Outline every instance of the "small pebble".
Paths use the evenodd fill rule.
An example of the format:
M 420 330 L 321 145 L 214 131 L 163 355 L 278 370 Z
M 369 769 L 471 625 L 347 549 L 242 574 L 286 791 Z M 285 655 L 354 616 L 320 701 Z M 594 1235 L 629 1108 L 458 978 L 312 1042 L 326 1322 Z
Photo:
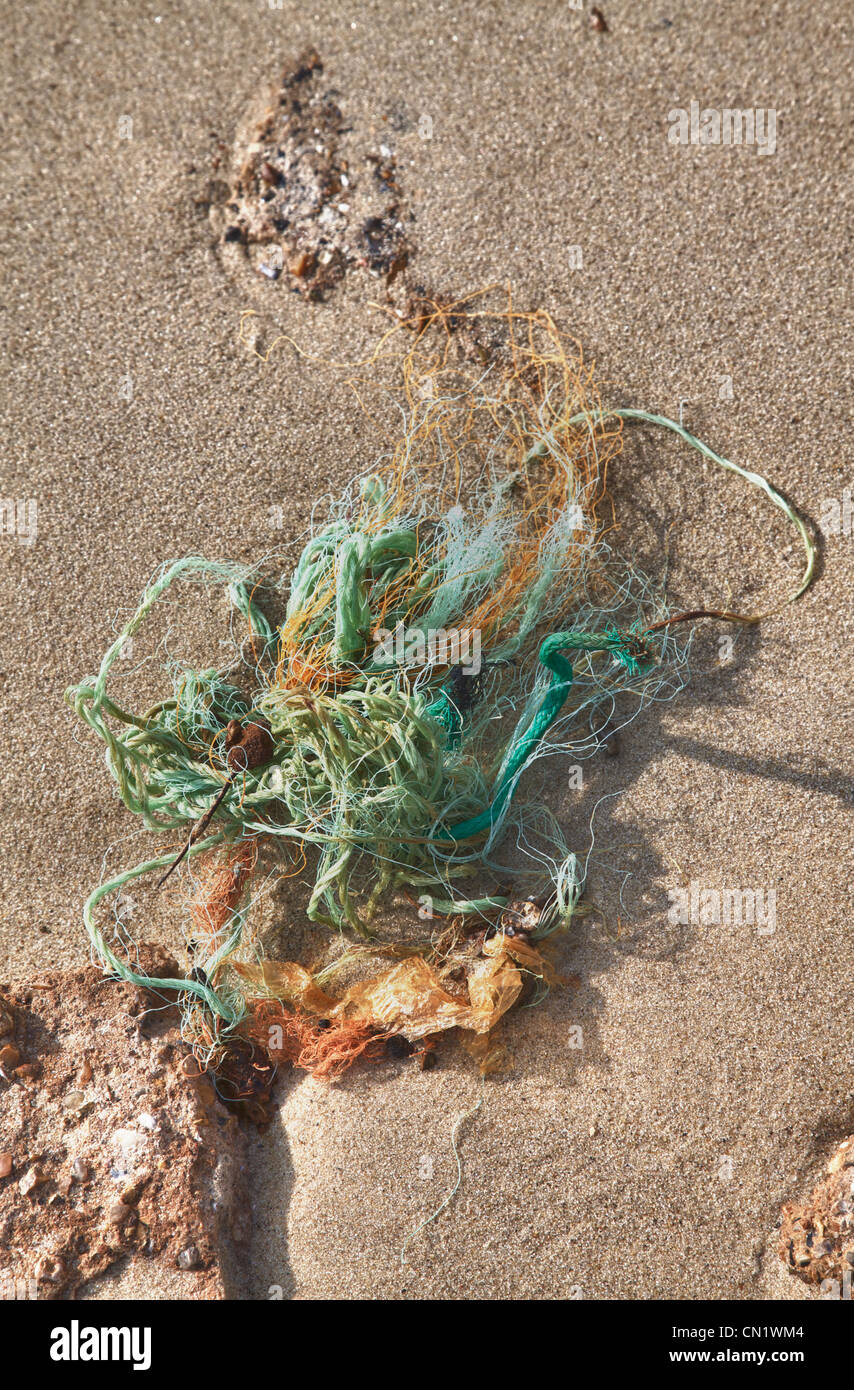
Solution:
M 201 1079 L 196 1084 L 196 1094 L 202 1105 L 206 1107 L 213 1106 L 216 1100 L 216 1094 L 213 1087 L 209 1081 L 205 1079 Z
M 37 1165 L 33 1165 L 28 1171 L 20 1180 L 18 1184 L 20 1193 L 25 1196 L 30 1194 L 40 1185 L 47 1181 L 45 1176 Z
M 121 1128 L 114 1131 L 112 1138 L 113 1147 L 119 1151 L 121 1160 L 131 1164 L 136 1157 L 144 1148 L 148 1142 L 146 1135 L 135 1130 Z
M 828 1172 L 832 1174 L 841 1170 L 849 1166 L 854 1166 L 854 1136 L 850 1136 L 839 1148 L 833 1156 L 828 1166 Z
M 120 1201 L 115 1203 L 110 1207 L 109 1214 L 109 1219 L 112 1224 L 119 1225 L 131 1218 L 136 1219 L 137 1214 L 134 1209 Z
M 0 1155 L 0 1180 L 10 1176 L 13 1170 L 13 1159 L 11 1153 L 5 1152 Z
M 499 919 L 499 926 L 508 936 L 530 933 L 536 929 L 542 917 L 542 908 L 532 900 L 513 900 L 507 904 Z
M 86 1102 L 86 1098 L 83 1092 L 78 1090 L 67 1092 L 63 1099 L 63 1107 L 69 1110 L 79 1110 Z
M 84 1182 L 88 1181 L 90 1174 L 90 1169 L 88 1163 L 84 1160 L 78 1157 L 73 1162 L 71 1168 L 71 1175 L 74 1180 L 80 1182 Z
M 196 1246 L 190 1246 L 180 1252 L 177 1258 L 177 1264 L 179 1268 L 186 1270 L 192 1270 L 201 1267 L 201 1258 L 199 1250 Z
M 303 251 L 300 255 L 291 259 L 288 264 L 288 268 L 291 274 L 298 278 L 302 278 L 306 276 L 313 266 L 313 256 L 307 251 Z
M 590 24 L 593 29 L 598 32 L 608 32 L 608 24 L 600 8 L 593 6 L 590 12 Z

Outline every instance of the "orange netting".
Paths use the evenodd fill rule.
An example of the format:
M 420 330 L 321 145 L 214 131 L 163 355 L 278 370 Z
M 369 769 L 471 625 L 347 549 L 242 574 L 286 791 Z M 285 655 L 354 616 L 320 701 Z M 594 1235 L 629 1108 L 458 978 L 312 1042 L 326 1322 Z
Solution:
M 341 1021 L 334 1025 L 296 1010 L 289 1010 L 279 1000 L 267 999 L 251 1003 L 247 1032 L 250 1039 L 262 1048 L 275 1064 L 288 1063 L 309 1073 L 317 1079 L 329 1081 L 337 1079 L 357 1060 L 378 1061 L 383 1057 L 388 1033 L 382 1033 L 368 1023 Z
M 239 901 L 245 885 L 257 861 L 257 842 L 245 839 L 234 846 L 226 856 L 214 858 L 206 855 L 200 866 L 196 884 L 196 890 L 190 903 L 190 911 L 196 940 L 210 945 L 228 925 Z
M 358 1057 L 379 1060 L 388 1039 L 398 1034 L 412 1043 L 432 1038 L 435 1034 L 457 1028 L 468 1034 L 486 1038 L 520 996 L 526 977 L 548 986 L 559 982 L 558 974 L 537 948 L 523 939 L 500 933 L 483 941 L 477 954 L 471 957 L 463 984 L 453 985 L 443 978 L 441 961 L 432 962 L 415 954 L 370 978 L 349 987 L 338 999 L 317 985 L 311 972 L 295 962 L 234 963 L 235 970 L 250 984 L 264 988 L 273 997 L 250 999 L 248 1035 L 276 1062 L 288 1062 L 326 1080 L 340 1076 Z M 489 1048 L 479 1048 L 478 1055 L 486 1056 Z
M 511 635 L 516 611 L 537 570 L 544 538 L 574 496 L 584 495 L 587 527 L 602 535 L 596 510 L 604 498 L 608 465 L 622 447 L 622 421 L 604 418 L 592 367 L 584 361 L 580 344 L 562 335 L 547 311 L 521 312 L 508 305 L 495 310 L 476 306 L 488 290 L 450 304 L 426 301 L 388 333 L 365 365 L 373 367 L 381 357 L 401 358 L 402 400 L 410 425 L 389 441 L 390 461 L 378 472 L 388 492 L 381 516 L 367 503 L 357 503 L 352 526 L 367 537 L 413 514 L 418 497 L 429 494 L 435 516 L 455 505 L 466 482 L 495 464 L 494 440 L 502 440 L 502 467 L 520 477 L 508 500 L 507 564 L 494 587 L 455 619 L 458 627 L 481 632 L 483 647 Z M 283 625 L 274 686 L 287 689 L 346 688 L 359 674 L 332 660 L 332 640 L 321 619 L 335 603 L 335 580 L 331 574 Z M 408 608 L 408 618 L 414 621 L 429 603 L 437 557 L 428 526 L 420 526 L 417 553 L 382 594 L 372 619 L 379 628 L 416 592 L 420 597 Z M 587 548 L 570 535 L 566 545 L 565 599 L 570 601 L 574 580 L 581 581 Z M 387 346 L 404 329 L 415 333 L 415 340 L 403 354 Z M 350 381 L 364 410 L 361 390 L 376 387 L 374 379 L 355 377 Z M 583 413 L 586 421 L 569 423 Z

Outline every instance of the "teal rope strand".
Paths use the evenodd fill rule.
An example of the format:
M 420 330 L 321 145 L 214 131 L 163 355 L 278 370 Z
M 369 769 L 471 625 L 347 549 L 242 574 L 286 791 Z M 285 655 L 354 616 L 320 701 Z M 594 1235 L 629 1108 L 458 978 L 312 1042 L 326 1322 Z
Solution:
M 434 838 L 438 840 L 458 841 L 491 829 L 500 817 L 514 789 L 517 775 L 558 715 L 569 694 L 574 674 L 571 662 L 562 654 L 562 650 L 610 651 L 630 669 L 639 670 L 637 663 L 629 648 L 630 638 L 614 630 L 601 634 L 589 634 L 574 632 L 561 632 L 550 635 L 540 646 L 539 661 L 551 674 L 550 683 L 525 735 L 521 738 L 512 753 L 504 775 L 491 804 L 484 812 L 444 831 L 437 831 Z
M 540 660 L 552 673 L 552 681 L 528 732 L 513 753 L 506 773 L 490 807 L 478 816 L 466 820 L 446 831 L 437 831 L 434 838 L 443 841 L 455 841 L 476 835 L 492 828 L 501 814 L 513 790 L 515 777 L 527 758 L 545 734 L 568 696 L 573 677 L 572 665 L 560 655 L 560 649 L 610 650 L 629 666 L 634 660 L 617 632 L 603 636 L 566 633 L 557 633 L 546 639 L 540 650 Z M 722 468 L 735 473 L 764 492 L 798 530 L 806 552 L 806 566 L 798 588 L 787 602 L 793 602 L 801 596 L 811 584 L 814 574 L 817 551 L 802 518 L 777 489 L 763 476 L 734 463 L 715 452 L 683 426 L 667 417 L 640 410 L 626 408 L 574 415 L 568 424 L 600 424 L 610 417 L 653 424 L 671 430 L 697 451 Z M 527 455 L 525 463 L 548 452 L 548 440 L 541 440 Z
M 232 1008 L 208 985 L 187 978 L 151 977 L 132 970 L 108 945 L 94 917 L 94 910 L 102 899 L 131 881 L 153 870 L 170 864 L 174 858 L 174 850 L 145 861 L 98 886 L 89 897 L 83 908 L 84 921 L 93 946 L 101 962 L 123 980 L 143 988 L 169 989 L 195 994 L 231 1027 L 239 1022 L 241 1015 Z M 188 856 L 193 856 L 223 841 L 224 835 L 218 832 L 192 845 Z

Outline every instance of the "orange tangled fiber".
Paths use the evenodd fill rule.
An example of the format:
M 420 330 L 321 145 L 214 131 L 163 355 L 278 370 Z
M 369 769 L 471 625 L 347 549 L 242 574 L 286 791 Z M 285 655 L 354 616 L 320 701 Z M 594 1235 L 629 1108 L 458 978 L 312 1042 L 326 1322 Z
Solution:
M 275 1064 L 287 1062 L 321 1080 L 330 1081 L 340 1078 L 359 1057 L 369 1061 L 379 1061 L 383 1056 L 387 1039 L 392 1035 L 363 1022 L 342 1020 L 333 1023 L 285 1008 L 281 1001 L 273 999 L 260 999 L 249 1003 L 250 1016 L 247 1030 L 249 1038 L 263 1049 Z
M 191 917 L 198 941 L 213 941 L 228 925 L 239 901 L 245 884 L 255 865 L 258 847 L 254 841 L 247 840 L 239 843 L 226 859 L 213 860 L 207 855 L 200 868 L 196 891 L 190 905 Z
M 348 525 L 364 537 L 373 537 L 396 521 L 403 529 L 416 528 L 422 504 L 428 497 L 433 517 L 444 517 L 463 501 L 472 514 L 494 525 L 499 503 L 493 490 L 479 493 L 475 482 L 492 476 L 499 440 L 507 476 L 517 480 L 501 506 L 505 518 L 504 563 L 491 586 L 478 586 L 454 620 L 458 629 L 478 632 L 484 649 L 511 639 L 542 564 L 547 539 L 570 510 L 586 509 L 588 522 L 565 530 L 561 566 L 564 607 L 576 585 L 584 584 L 591 557 L 590 534 L 605 535 L 608 465 L 622 449 L 622 420 L 604 413 L 593 366 L 584 361 L 581 344 L 564 336 L 546 311 L 524 312 L 514 309 L 509 289 L 498 301 L 494 286 L 446 303 L 421 298 L 412 314 L 395 322 L 371 355 L 349 381 L 359 403 L 375 427 L 381 427 L 369 405 L 377 386 L 372 370 L 384 359 L 399 363 L 403 385 L 398 398 L 407 426 L 385 437 L 386 461 L 377 471 L 386 491 L 379 509 L 372 492 L 355 498 Z M 336 632 L 328 617 L 337 607 L 341 574 L 332 561 L 282 624 L 274 689 L 323 692 L 345 688 L 357 681 L 360 673 L 335 657 Z M 431 528 L 422 526 L 417 548 L 397 578 L 372 595 L 371 629 L 392 628 L 403 617 L 415 625 L 441 588 L 445 552 L 431 543 Z M 401 350 L 395 343 L 398 334 L 415 334 Z M 266 351 L 265 362 L 278 342 L 297 343 L 283 334 Z

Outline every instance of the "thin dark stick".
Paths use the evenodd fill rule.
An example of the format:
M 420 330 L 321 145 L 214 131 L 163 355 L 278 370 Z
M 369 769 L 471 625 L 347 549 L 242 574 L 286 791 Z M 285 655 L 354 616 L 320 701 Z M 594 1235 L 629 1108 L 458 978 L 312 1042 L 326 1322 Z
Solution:
M 155 892 L 159 890 L 174 871 L 178 867 L 189 852 L 193 844 L 203 835 L 220 804 L 233 782 L 233 775 L 226 780 L 212 805 L 195 824 L 183 849 L 167 869 L 155 886 Z
M 703 618 L 712 618 L 732 622 L 751 624 L 756 623 L 756 619 L 727 611 L 709 610 L 691 610 L 674 616 L 657 623 L 644 630 L 644 635 L 657 631 L 679 622 L 688 621 Z

